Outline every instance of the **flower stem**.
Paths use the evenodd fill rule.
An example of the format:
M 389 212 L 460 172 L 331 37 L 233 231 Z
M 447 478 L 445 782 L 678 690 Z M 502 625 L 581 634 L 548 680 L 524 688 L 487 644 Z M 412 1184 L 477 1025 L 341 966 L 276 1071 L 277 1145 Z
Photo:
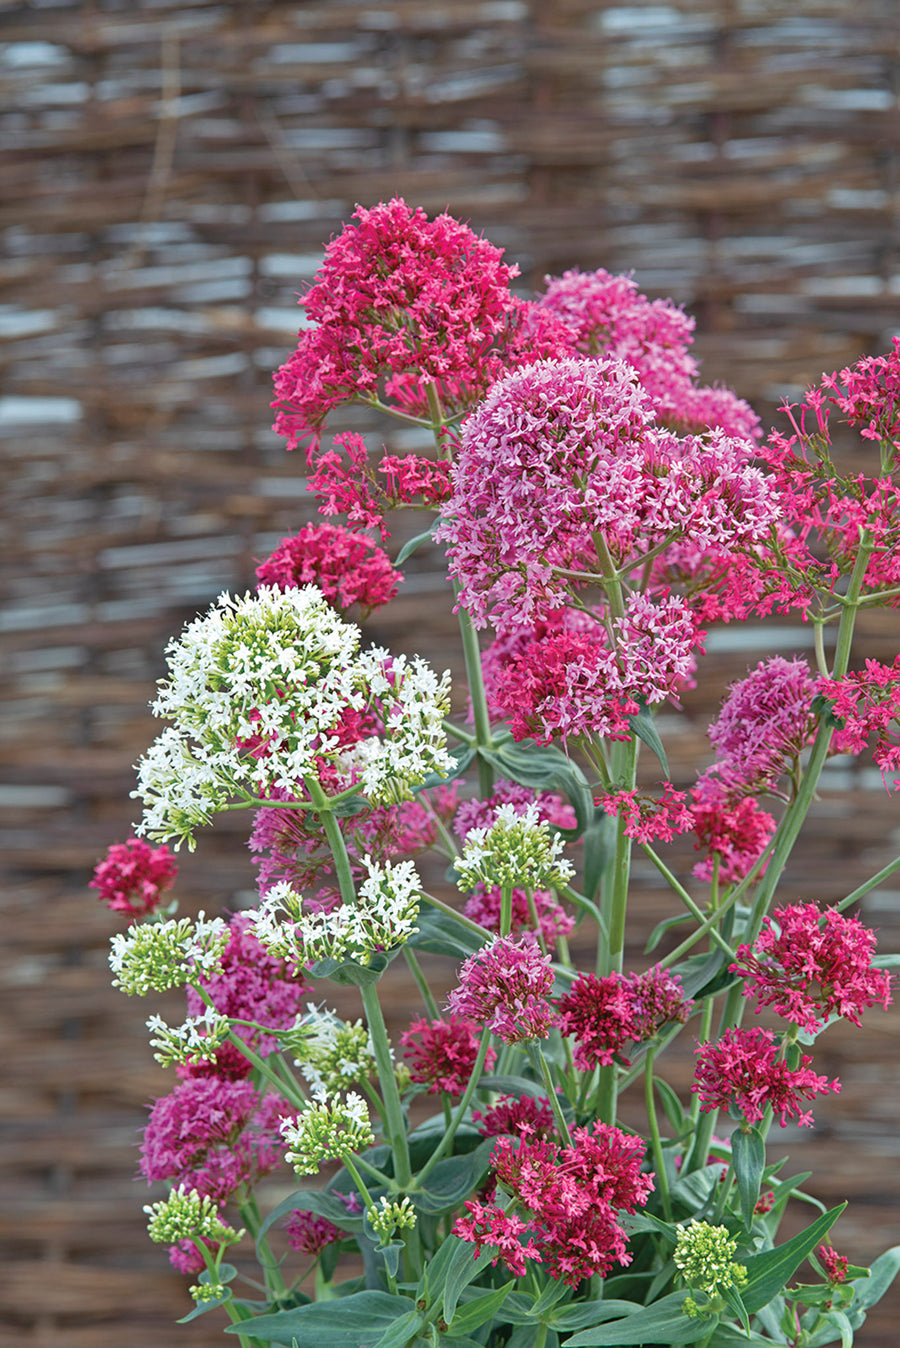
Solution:
M 409 1182 L 411 1175 L 406 1123 L 399 1094 L 391 1056 L 389 1040 L 375 984 L 362 985 L 360 990 L 378 1072 L 382 1098 L 385 1106 L 387 1139 L 393 1151 L 394 1172 L 398 1187 L 405 1188 Z
M 412 1189 L 420 1189 L 438 1162 L 447 1152 L 463 1119 L 473 1094 L 480 1080 L 491 1038 L 491 1030 L 484 1028 L 477 1057 L 472 1069 L 466 1089 L 451 1123 L 437 1147 L 415 1179 Z
M 672 1213 L 668 1182 L 658 1123 L 654 1091 L 654 1072 L 655 1050 L 648 1050 L 646 1057 L 644 1080 L 645 1101 L 650 1131 L 651 1146 L 656 1172 L 659 1193 L 665 1220 L 672 1221 Z

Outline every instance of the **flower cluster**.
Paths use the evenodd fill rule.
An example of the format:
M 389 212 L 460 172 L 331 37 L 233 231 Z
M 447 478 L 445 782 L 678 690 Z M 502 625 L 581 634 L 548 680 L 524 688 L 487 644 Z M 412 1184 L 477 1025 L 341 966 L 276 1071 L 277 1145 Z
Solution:
M 133 836 L 123 843 L 110 845 L 105 858 L 96 866 L 90 886 L 98 891 L 98 897 L 112 910 L 126 913 L 135 918 L 145 917 L 157 911 L 162 904 L 164 895 L 174 882 L 178 871 L 177 863 L 166 845 L 153 848 L 142 839 Z
M 321 1011 L 310 1005 L 306 1014 L 295 1025 L 289 1036 L 281 1037 L 285 1047 L 293 1046 L 303 1076 L 316 1092 L 332 1093 L 355 1084 L 365 1084 L 375 1071 L 375 1059 L 370 1033 L 360 1020 L 353 1022 L 345 1021 L 333 1013 Z
M 872 743 L 874 761 L 881 770 L 887 786 L 887 775 L 900 771 L 900 656 L 889 666 L 868 658 L 863 670 L 848 674 L 840 679 L 820 678 L 816 685 L 816 692 L 828 699 L 833 714 L 838 720 L 838 727 L 833 740 L 834 751 L 858 754 Z M 895 790 L 900 786 L 900 778 L 894 778 L 891 784 Z
M 387 554 L 365 535 L 337 526 L 322 523 L 307 526 L 294 535 L 284 538 L 275 550 L 255 571 L 261 585 L 283 589 L 313 584 L 341 614 L 357 603 L 364 617 L 394 598 L 401 575 L 391 564 Z
M 744 943 L 737 948 L 738 962 L 728 967 L 745 979 L 744 995 L 756 999 L 756 1011 L 771 1006 L 779 1015 L 815 1034 L 831 1016 L 842 1016 L 858 1026 L 863 1009 L 879 1003 L 886 1008 L 891 1003 L 890 974 L 871 965 L 877 935 L 856 918 L 845 916 L 832 907 L 823 912 L 815 903 L 784 906 L 765 919 L 764 927 L 752 948 Z
M 321 780 L 323 763 L 351 763 L 349 780 L 377 802 L 402 799 L 431 772 L 442 772 L 453 766 L 444 741 L 443 719 L 448 709 L 448 675 L 439 681 L 424 661 L 390 657 L 381 649 L 360 652 L 360 630 L 342 619 L 313 585 L 281 590 L 270 586 L 236 600 L 225 593 L 208 615 L 193 621 L 169 648 L 169 675 L 152 710 L 172 722 L 141 762 L 138 792 L 146 804 L 141 830 L 155 836 L 191 839 L 194 830 L 237 796 L 252 799 L 279 789 L 292 792 L 305 777 Z M 348 739 L 346 717 L 367 709 L 374 697 L 385 734 Z
M 552 1109 L 547 1097 L 536 1099 L 530 1096 L 514 1096 L 501 1095 L 495 1105 L 483 1112 L 473 1109 L 472 1116 L 483 1136 L 499 1136 L 507 1134 L 525 1139 L 549 1138 L 554 1135 L 556 1128 Z
M 550 948 L 562 937 L 568 936 L 575 926 L 575 919 L 563 909 L 552 891 L 538 889 L 533 890 L 514 886 L 511 895 L 511 915 L 510 935 L 531 936 Z M 465 915 L 489 931 L 499 933 L 501 928 L 503 904 L 503 889 L 499 886 L 488 887 L 478 884 L 467 900 L 464 909 Z
M 746 1267 L 734 1261 L 738 1242 L 736 1237 L 731 1237 L 726 1226 L 717 1226 L 694 1219 L 688 1224 L 679 1227 L 673 1259 L 686 1284 L 692 1289 L 701 1291 L 711 1298 L 718 1296 L 724 1289 L 739 1288 L 745 1284 L 748 1276 Z M 690 1297 L 684 1304 L 685 1313 L 700 1316 L 703 1309 Z
M 455 1015 L 451 1015 L 445 1019 L 429 1020 L 423 1018 L 413 1021 L 401 1037 L 410 1078 L 413 1083 L 427 1086 L 429 1095 L 442 1092 L 460 1098 L 465 1091 L 478 1056 L 479 1042 L 470 1021 Z M 485 1071 L 490 1072 L 496 1061 L 496 1052 L 488 1047 L 484 1062 Z
M 839 1080 L 831 1082 L 810 1070 L 811 1057 L 803 1054 L 799 1067 L 792 1070 L 780 1056 L 773 1031 L 758 1029 L 726 1029 L 718 1041 L 701 1044 L 696 1051 L 697 1063 L 692 1091 L 698 1095 L 701 1109 L 707 1111 L 721 1107 L 752 1124 L 762 1119 L 768 1107 L 784 1126 L 790 1117 L 803 1126 L 813 1126 L 812 1112 L 803 1108 L 803 1101 L 812 1101 L 818 1094 L 841 1091 Z
M 291 1248 L 312 1257 L 316 1257 L 327 1247 L 342 1240 L 344 1233 L 331 1222 L 309 1210 L 294 1209 L 283 1225 Z
M 692 827 L 697 839 L 695 850 L 705 850 L 706 856 L 694 866 L 693 874 L 702 880 L 711 880 L 716 876 L 722 884 L 729 885 L 744 878 L 759 861 L 776 827 L 775 819 L 760 808 L 754 796 L 747 796 L 731 801 L 723 784 L 708 773 L 692 792 Z M 757 873 L 764 874 L 767 864 L 763 861 Z
M 459 970 L 459 985 L 448 995 L 447 1006 L 450 1011 L 487 1028 L 508 1044 L 531 1039 L 546 1038 L 556 1017 L 547 997 L 553 982 L 553 970 L 549 959 L 527 938 L 516 941 L 501 936 L 468 957 Z
M 417 1216 L 410 1199 L 406 1197 L 398 1202 L 383 1196 L 377 1205 L 373 1205 L 367 1209 L 366 1214 L 369 1223 L 383 1244 L 387 1243 L 396 1230 L 411 1230 L 416 1226 Z
M 205 1078 L 183 1080 L 170 1094 L 154 1101 L 141 1146 L 141 1170 L 148 1183 L 165 1180 L 207 1196 L 221 1206 L 237 1191 L 246 1195 L 259 1178 L 275 1169 L 282 1162 L 281 1120 L 294 1114 L 279 1095 L 261 1095 L 250 1082 Z
M 457 1220 L 453 1234 L 476 1244 L 476 1250 L 492 1244 L 513 1273 L 524 1273 L 526 1257 L 545 1264 L 551 1277 L 572 1286 L 595 1274 L 605 1276 L 615 1263 L 627 1264 L 626 1236 L 615 1215 L 621 1210 L 633 1213 L 648 1197 L 653 1188 L 653 1176 L 641 1173 L 644 1146 L 640 1139 L 597 1121 L 591 1128 L 574 1127 L 571 1145 L 562 1146 L 549 1140 L 500 1139 L 490 1161 L 497 1180 L 530 1213 L 527 1222 L 476 1202 L 465 1203 L 470 1216 Z M 520 1237 L 529 1237 L 523 1246 Z
M 578 975 L 568 992 L 557 1000 L 560 1033 L 574 1037 L 574 1063 L 585 1072 L 618 1061 L 628 1063 L 621 1054 L 628 1041 L 639 1043 L 650 1041 L 666 1024 L 687 1023 L 694 1003 L 686 997 L 679 977 L 655 965 L 641 974 L 632 973 L 625 976 L 615 972 L 601 978 L 591 973 Z
M 500 778 L 495 782 L 493 792 L 485 799 L 474 798 L 461 802 L 453 817 L 453 829 L 464 842 L 468 833 L 472 828 L 490 829 L 496 819 L 499 806 L 504 805 L 513 807 L 517 814 L 525 814 L 531 805 L 536 807 L 538 817 L 554 827 L 561 829 L 572 828 L 575 824 L 575 815 L 571 805 L 555 792 L 537 791 L 507 779 Z
M 284 1157 L 293 1167 L 297 1174 L 316 1174 L 322 1162 L 364 1150 L 374 1142 L 368 1108 L 363 1098 L 354 1092 L 349 1092 L 343 1100 L 337 1096 L 329 1097 L 323 1093 L 295 1118 L 283 1119 L 280 1130 L 288 1149 Z
M 606 813 L 622 819 L 624 834 L 644 844 L 656 840 L 671 841 L 673 837 L 692 828 L 694 821 L 693 813 L 686 804 L 687 793 L 676 790 L 670 782 L 664 782 L 659 797 L 653 797 L 634 789 L 629 791 L 621 790 L 604 793 L 596 801 Z
M 181 1241 L 208 1241 L 217 1246 L 235 1244 L 245 1232 L 236 1230 L 221 1220 L 214 1201 L 207 1196 L 179 1185 L 166 1199 L 143 1207 L 149 1217 L 148 1232 L 154 1243 L 171 1244 Z
M 457 882 L 459 889 L 468 890 L 478 885 L 523 886 L 530 888 L 558 888 L 566 885 L 575 873 L 574 865 L 562 858 L 563 842 L 558 836 L 552 836 L 547 820 L 540 818 L 537 804 L 530 804 L 522 811 L 512 804 L 498 806 L 490 829 L 470 828 L 466 836 L 462 856 L 455 859 L 453 864 L 458 876 Z
M 230 1044 L 231 1024 L 230 1019 L 213 1008 L 206 1007 L 199 1015 L 189 1016 L 181 1025 L 171 1026 L 158 1014 L 151 1015 L 146 1023 L 151 1036 L 150 1045 L 155 1051 L 153 1056 L 163 1067 L 176 1063 L 180 1074 L 190 1076 L 219 1075 L 217 1069 L 222 1056 L 230 1050 L 243 1062 L 248 1061 Z
M 221 970 L 221 959 L 229 938 L 228 925 L 220 918 L 206 919 L 202 911 L 194 922 L 190 918 L 172 919 L 165 922 L 132 925 L 126 933 L 117 933 L 112 937 L 109 963 L 114 975 L 113 986 L 120 988 L 129 995 L 144 995 L 151 990 L 162 991 L 183 986 L 192 978 L 200 978 Z

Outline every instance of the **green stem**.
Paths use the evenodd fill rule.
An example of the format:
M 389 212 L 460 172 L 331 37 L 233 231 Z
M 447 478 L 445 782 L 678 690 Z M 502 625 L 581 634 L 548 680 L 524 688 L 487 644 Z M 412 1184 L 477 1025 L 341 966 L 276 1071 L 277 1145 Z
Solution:
M 625 820 L 620 817 L 617 822 L 618 827 L 611 882 L 608 893 L 604 894 L 603 909 L 609 935 L 608 950 L 597 971 L 603 973 L 622 972 L 632 841 L 625 833 Z M 629 791 L 635 788 L 639 742 L 636 736 L 629 740 L 615 745 L 615 776 L 622 790 Z
M 267 1292 L 270 1298 L 277 1299 L 286 1295 L 288 1288 L 281 1274 L 279 1261 L 275 1257 L 266 1236 L 260 1236 L 261 1218 L 255 1197 L 251 1194 L 245 1202 L 239 1206 L 242 1221 L 249 1231 L 256 1244 L 257 1256 L 264 1276 Z
M 698 922 L 705 923 L 706 918 L 703 912 L 662 860 L 648 844 L 642 844 L 643 852 L 667 881 L 671 887 Z M 733 963 L 736 959 L 736 955 L 732 948 L 723 938 L 715 925 L 708 928 L 711 939 L 722 949 Z M 722 911 L 718 908 L 717 913 Z
M 411 1177 L 411 1172 L 406 1125 L 391 1056 L 389 1040 L 375 984 L 367 984 L 360 988 L 367 1023 L 371 1039 L 387 1121 L 386 1125 L 387 1137 L 393 1152 L 394 1172 L 398 1187 L 405 1189 Z
M 421 1189 L 437 1163 L 447 1152 L 464 1117 L 470 1101 L 480 1080 L 491 1038 L 491 1032 L 486 1028 L 482 1034 L 477 1057 L 472 1069 L 466 1090 L 454 1115 L 452 1122 L 437 1147 L 415 1179 L 412 1189 Z
M 337 819 L 326 796 L 317 780 L 308 776 L 304 781 L 325 833 L 333 858 L 342 899 L 345 904 L 356 906 L 357 898 L 346 844 Z
M 551 1107 L 559 1133 L 566 1146 L 571 1146 L 571 1136 L 560 1104 L 557 1090 L 550 1073 L 549 1066 L 538 1046 L 529 1045 L 529 1057 L 533 1064 L 537 1065 L 547 1091 L 548 1101 Z
M 651 1146 L 656 1172 L 658 1190 L 663 1210 L 665 1221 L 672 1221 L 672 1214 L 667 1175 L 658 1122 L 654 1091 L 654 1072 L 655 1050 L 648 1050 L 646 1058 L 644 1080 L 644 1095 L 650 1131 Z
M 512 884 L 501 886 L 500 931 L 500 935 L 504 937 L 509 937 L 512 924 Z
M 440 1019 L 438 1008 L 414 951 L 406 944 L 403 948 L 404 957 L 416 983 L 429 1017 L 433 1020 Z
M 495 934 L 489 931 L 442 901 L 424 890 L 421 897 L 426 900 L 429 904 L 455 920 L 462 926 L 480 937 L 484 941 L 491 941 L 495 940 Z
M 459 605 L 457 612 L 470 697 L 477 749 L 491 749 L 493 745 L 478 637 L 469 614 L 463 607 Z M 477 760 L 480 796 L 486 799 L 492 794 L 494 778 L 493 768 L 479 753 Z M 454 590 L 458 599 L 459 585 L 454 581 Z
M 278 1092 L 290 1103 L 300 1109 L 304 1109 L 308 1103 L 306 1096 L 294 1085 L 275 1072 L 262 1057 L 249 1047 L 246 1041 L 233 1031 L 229 1031 L 228 1040 Z M 188 985 L 196 992 L 207 1007 L 218 1012 L 218 1009 L 208 991 L 200 982 L 189 981 Z
M 837 911 L 842 912 L 860 899 L 873 888 L 900 868 L 900 857 L 898 857 L 847 896 L 836 905 Z

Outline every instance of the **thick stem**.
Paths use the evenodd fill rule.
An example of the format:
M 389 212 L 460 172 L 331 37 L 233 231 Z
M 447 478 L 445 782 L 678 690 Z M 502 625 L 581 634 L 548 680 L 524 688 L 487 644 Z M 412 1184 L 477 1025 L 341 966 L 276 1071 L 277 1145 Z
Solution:
M 622 970 L 632 846 L 632 839 L 625 834 L 625 819 L 621 817 L 617 821 L 618 827 L 615 854 L 609 888 L 602 898 L 605 924 L 609 934 L 608 948 L 602 961 L 598 960 L 598 971 L 606 974 Z M 638 752 L 637 736 L 627 741 L 616 744 L 613 767 L 616 780 L 622 790 L 629 791 L 635 788 Z
M 375 985 L 367 984 L 360 989 L 373 1049 L 386 1116 L 386 1129 L 393 1154 L 394 1172 L 398 1187 L 406 1189 L 411 1177 L 411 1173 L 406 1124 L 401 1103 L 391 1056 L 389 1040 Z
M 461 605 L 457 611 L 473 717 L 476 748 L 490 749 L 493 743 L 482 669 L 479 641 L 469 613 Z M 477 760 L 480 796 L 484 799 L 489 797 L 493 790 L 494 775 L 492 766 L 479 754 Z M 458 598 L 458 586 L 454 581 L 454 589 Z
M 651 1148 L 655 1165 L 658 1190 L 665 1220 L 672 1221 L 672 1214 L 670 1196 L 656 1108 L 654 1090 L 654 1071 L 655 1051 L 649 1050 L 646 1057 L 644 1081 L 645 1102 L 650 1132 Z
M 415 1179 L 414 1189 L 420 1189 L 438 1162 L 447 1152 L 464 1117 L 470 1101 L 480 1080 L 491 1038 L 491 1032 L 486 1028 L 483 1032 L 477 1057 L 472 1069 L 466 1090 L 454 1115 L 452 1122 L 435 1150 Z

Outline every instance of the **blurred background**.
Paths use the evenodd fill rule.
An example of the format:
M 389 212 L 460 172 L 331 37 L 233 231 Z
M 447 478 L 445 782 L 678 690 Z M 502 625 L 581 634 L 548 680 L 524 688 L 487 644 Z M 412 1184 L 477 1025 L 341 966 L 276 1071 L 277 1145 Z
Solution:
M 315 514 L 304 494 L 303 461 L 270 432 L 271 370 L 286 359 L 302 318 L 295 299 L 318 267 L 323 245 L 355 208 L 393 196 L 470 221 L 521 266 L 523 295 L 566 267 L 631 272 L 646 295 L 671 297 L 696 316 L 703 383 L 726 382 L 773 424 L 778 403 L 829 370 L 890 347 L 900 300 L 900 17 L 894 0 L 690 0 L 614 4 L 585 0 L 182 0 L 0 0 L 0 231 L 0 446 L 4 459 L 0 837 L 7 863 L 2 902 L 2 1169 L 0 1343 L 59 1348 L 171 1348 L 223 1344 L 219 1312 L 189 1327 L 172 1323 L 191 1308 L 182 1279 L 146 1237 L 135 1145 L 148 1102 L 172 1085 L 151 1058 L 143 1020 L 158 1005 L 128 1000 L 108 987 L 107 939 L 119 924 L 86 887 L 94 865 L 135 819 L 132 764 L 158 731 L 147 710 L 168 638 L 221 591 L 252 587 L 256 562 Z M 791 1172 L 814 1170 L 813 1191 L 827 1203 L 852 1199 L 834 1241 L 861 1264 L 900 1239 L 897 1050 L 900 1018 L 894 1009 L 828 1032 L 817 1050 L 817 1070 L 843 1078 L 843 1094 L 817 1102 L 815 1130 L 785 1130 Z M 900 840 L 895 805 L 870 765 L 832 763 L 804 851 L 786 879 L 786 897 L 835 901 L 892 858 Z M 767 623 L 763 629 L 713 632 L 698 687 L 673 731 L 672 775 L 681 787 L 709 751 L 703 730 L 726 685 L 767 652 L 805 653 L 811 634 L 796 622 Z M 400 597 L 367 628 L 370 638 L 447 665 L 455 659 L 450 600 L 433 554 L 416 553 Z M 228 815 L 183 862 L 177 891 L 186 912 L 252 903 L 254 882 L 241 823 Z M 673 906 L 641 866 L 628 957 L 637 968 L 648 929 Z M 881 931 L 881 949 L 900 950 L 900 888 L 869 893 L 861 914 Z M 857 1337 L 863 1348 L 897 1343 L 900 1297 L 895 1290 Z M 869 614 L 860 653 L 891 660 L 898 650 L 895 614 Z M 402 453 L 416 437 L 345 411 L 336 421 Z M 413 1003 L 399 986 L 393 1024 L 403 1026 Z M 406 517 L 393 545 L 422 526 Z

